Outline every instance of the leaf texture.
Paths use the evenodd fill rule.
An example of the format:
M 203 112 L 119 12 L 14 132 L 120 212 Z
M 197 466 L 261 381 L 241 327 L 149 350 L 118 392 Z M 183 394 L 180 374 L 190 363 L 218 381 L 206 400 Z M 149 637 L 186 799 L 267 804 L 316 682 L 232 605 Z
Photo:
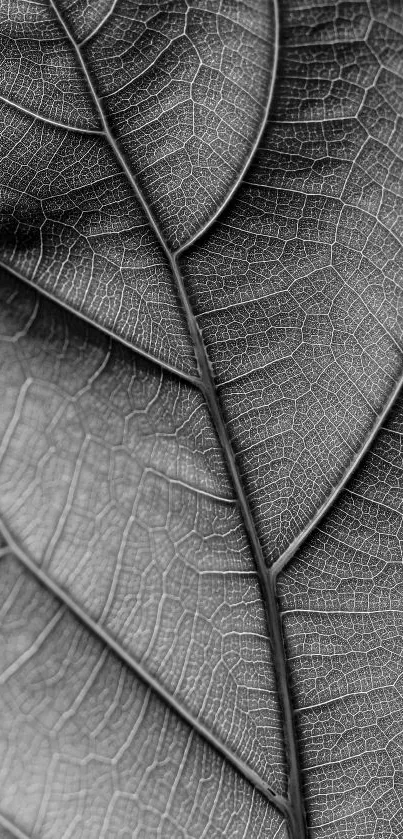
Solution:
M 84 334 L 74 317 L 66 317 L 61 310 L 3 277 L 1 289 L 1 388 L 7 396 L 1 419 L 0 507 L 3 521 L 23 551 L 60 589 L 128 655 L 157 680 L 196 720 L 220 739 L 267 783 L 285 789 L 281 718 L 256 571 L 213 428 L 200 394 L 88 328 Z
M 78 311 L 108 331 L 188 374 L 195 373 L 193 352 L 166 255 L 147 215 L 155 213 L 165 240 L 176 247 L 186 241 L 216 214 L 238 181 L 264 121 L 273 76 L 276 30 L 272 4 L 261 1 L 253 14 L 247 5 L 166 3 L 159 10 L 152 4 L 117 3 L 79 50 L 76 44 L 83 34 L 83 20 L 76 16 L 75 3 L 4 4 L 0 22 L 5 42 L 3 72 L 6 82 L 0 103 L 3 129 L 7 136 L 3 154 L 7 162 L 2 176 L 5 240 L 3 247 L 3 261 L 66 305 Z M 137 181 L 144 190 L 144 207 L 136 192 Z
M 29 835 L 46 837 L 80 835 L 94 839 L 120 835 L 142 836 L 146 825 L 147 836 L 197 839 L 204 836 L 225 837 L 230 834 L 257 839 L 263 830 L 274 839 L 287 839 L 283 822 L 274 808 L 180 720 L 62 606 L 27 573 L 13 557 L 3 553 L 0 568 L 3 598 L 2 613 L 3 630 L 1 692 L 2 719 L 7 726 L 8 736 L 0 770 L 2 785 L 2 811 L 11 828 L 17 810 L 19 826 Z M 25 793 L 23 803 L 17 790 L 22 787 Z
M 264 837 L 268 839 L 401 839 L 401 754 L 401 402 L 387 420 L 402 379 L 402 24 L 398 3 L 376 0 L 321 3 L 283 0 L 279 19 L 274 3 L 201 0 L 152 3 L 49 0 L 0 4 L 5 82 L 0 99 L 3 130 L 0 355 L 0 382 L 6 396 L 0 419 L 0 513 L 6 542 L 0 567 L 8 592 L 3 607 L 5 712 L 11 734 L 5 737 L 2 824 L 11 834 L 35 837 Z M 36 768 L 28 773 L 19 755 L 28 749 Z M 29 791 L 21 813 L 17 802 L 23 788 Z
M 306 531 L 360 449 L 401 373 L 402 305 L 401 296 L 402 228 L 400 224 L 403 86 L 399 63 L 393 59 L 402 42 L 389 4 L 345 4 L 339 16 L 335 4 L 319 7 L 291 2 L 282 4 L 283 45 L 274 107 L 254 161 L 236 197 L 209 235 L 185 259 L 185 278 L 217 381 L 219 398 L 268 562 L 276 561 Z
M 402 606 L 403 576 L 402 569 L 403 401 L 400 397 L 365 461 L 345 489 L 332 510 L 280 577 L 279 588 L 304 766 L 308 803 L 313 835 L 321 839 L 334 836 L 399 837 L 402 829 L 402 751 L 403 747 L 402 638 Z

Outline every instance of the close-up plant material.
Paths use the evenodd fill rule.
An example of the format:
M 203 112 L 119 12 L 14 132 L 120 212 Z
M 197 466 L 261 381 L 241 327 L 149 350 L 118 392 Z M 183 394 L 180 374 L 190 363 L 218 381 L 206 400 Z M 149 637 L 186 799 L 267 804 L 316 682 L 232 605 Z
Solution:
M 1 69 L 0 406 L 0 839 L 403 839 L 403 392 L 403 8 L 401 0 L 52 0 L 0 0 Z

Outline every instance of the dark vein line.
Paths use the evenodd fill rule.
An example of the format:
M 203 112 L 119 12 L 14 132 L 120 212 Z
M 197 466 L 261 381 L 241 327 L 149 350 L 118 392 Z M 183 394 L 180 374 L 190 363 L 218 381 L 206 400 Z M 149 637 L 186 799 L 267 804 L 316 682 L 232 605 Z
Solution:
M 79 311 L 63 299 L 55 297 L 55 295 L 44 288 L 37 285 L 34 280 L 24 275 L 12 266 L 6 263 L 0 259 L 0 269 L 4 269 L 19 280 L 33 288 L 38 295 L 50 300 L 53 304 L 57 303 L 63 309 L 73 316 L 85 322 L 93 329 L 98 330 L 111 339 L 133 352 L 133 345 L 130 341 L 115 333 L 110 329 L 100 323 L 96 322 L 88 315 L 84 312 Z M 201 383 L 198 378 L 190 375 L 162 360 L 158 357 L 154 357 L 152 353 L 148 351 L 136 346 L 134 351 L 141 357 L 192 386 L 199 388 Z
M 0 825 L 2 826 L 14 836 L 18 839 L 31 839 L 31 837 L 23 831 L 10 821 L 7 817 L 0 813 Z
M 332 490 L 324 503 L 320 506 L 315 514 L 306 526 L 298 535 L 283 553 L 273 564 L 272 568 L 275 578 L 290 561 L 332 506 L 367 453 L 396 400 L 403 385 L 403 371 L 399 377 L 388 398 L 381 412 L 377 417 L 368 435 L 360 449 L 352 458 L 342 478 L 337 485 Z
M 291 839 L 303 839 L 306 834 L 305 811 L 300 780 L 301 778 L 297 740 L 281 623 L 275 588 L 276 578 L 267 568 L 253 518 L 237 467 L 234 452 L 228 436 L 215 388 L 213 373 L 200 330 L 191 306 L 177 260 L 181 251 L 171 253 L 157 222 L 143 195 L 137 181 L 112 135 L 105 115 L 97 97 L 92 80 L 82 55 L 54 0 L 50 0 L 50 4 L 77 57 L 88 86 L 89 94 L 99 115 L 105 136 L 152 228 L 171 267 L 192 339 L 201 379 L 199 386 L 205 397 L 227 464 L 234 486 L 245 528 L 254 558 L 264 603 L 266 620 L 271 646 L 280 704 L 283 715 L 285 750 L 289 770 L 288 779 L 288 800 L 280 811 L 287 819 L 290 830 Z M 251 778 L 252 770 L 236 757 L 237 764 L 244 767 L 241 774 L 248 772 Z M 276 45 L 278 45 L 278 15 L 276 10 Z M 216 743 L 216 748 L 226 749 L 225 745 Z M 166 699 L 172 705 L 172 699 L 167 692 Z M 275 74 L 273 74 L 271 89 L 273 88 Z M 182 713 L 178 703 L 177 713 Z M 272 801 L 277 807 L 278 799 Z M 270 101 L 267 105 L 268 112 Z
M 19 545 L 4 521 L 0 520 L 0 532 L 11 550 L 28 571 L 34 575 L 35 579 L 63 603 L 91 633 L 95 635 L 148 686 L 185 722 L 192 728 L 219 753 L 221 757 L 229 761 L 238 773 L 258 789 L 260 793 L 284 815 L 287 815 L 288 801 L 282 796 L 277 793 L 254 771 L 196 717 L 190 712 L 139 662 L 135 659 L 98 623 L 86 614 L 84 610 L 45 572 L 39 567 Z

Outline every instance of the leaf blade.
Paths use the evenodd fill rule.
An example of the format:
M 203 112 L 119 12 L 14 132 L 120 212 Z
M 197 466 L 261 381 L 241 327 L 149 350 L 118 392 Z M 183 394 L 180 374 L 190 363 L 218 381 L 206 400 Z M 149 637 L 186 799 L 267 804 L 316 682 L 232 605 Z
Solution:
M 403 583 L 400 538 L 402 511 L 401 497 L 402 399 L 401 394 L 374 445 L 330 512 L 290 565 L 279 577 L 279 591 L 301 742 L 301 749 L 312 834 L 321 838 L 363 831 L 369 837 L 398 835 L 403 820 L 399 793 L 401 724 L 403 705 L 401 690 L 401 599 Z
M 287 839 L 284 823 L 275 810 L 244 781 L 238 779 L 216 754 L 167 709 L 117 660 L 41 587 L 9 553 L 0 559 L 3 591 L 7 594 L 2 626 L 5 637 L 18 635 L 20 650 L 20 667 L 15 667 L 14 653 L 12 672 L 7 674 L 2 667 L 2 716 L 8 720 L 10 735 L 0 771 L 5 780 L 2 812 L 28 834 L 53 837 L 55 826 L 60 835 L 68 835 L 74 827 L 75 835 L 101 837 L 146 825 L 149 836 L 158 836 L 161 825 L 165 835 L 184 835 L 185 824 L 189 826 L 188 836 L 197 839 L 208 831 L 216 838 L 225 836 L 229 830 L 239 837 L 259 836 L 262 823 L 272 839 Z M 24 781 L 26 799 L 22 809 L 20 798 L 16 799 L 13 778 Z M 49 684 L 58 687 L 57 700 L 51 709 L 49 702 Z M 18 759 L 21 748 L 31 761 Z M 44 680 L 38 683 L 39 672 Z
M 17 546 L 92 620 L 122 651 L 138 662 L 195 721 L 224 744 L 270 788 L 286 791 L 281 719 L 263 608 L 256 573 L 217 441 L 200 394 L 174 381 L 91 330 L 83 330 L 78 320 L 66 317 L 54 306 L 3 276 L 1 315 L 2 359 L 0 381 L 8 397 L 1 419 L 1 515 Z
M 392 78 L 389 70 L 400 39 L 392 24 L 385 34 L 389 13 L 381 2 L 372 12 L 368 4 L 346 5 L 348 26 L 332 4 L 322 10 L 291 2 L 282 4 L 282 47 L 275 101 L 255 159 L 237 193 L 212 230 L 182 257 L 181 266 L 187 292 L 215 375 L 219 402 L 268 565 L 285 557 L 306 531 L 358 456 L 402 375 L 402 315 L 400 286 L 402 251 L 402 234 L 398 213 L 402 195 L 395 173 L 400 165 L 402 107 L 400 66 Z M 373 108 L 382 99 L 386 121 L 374 120 Z

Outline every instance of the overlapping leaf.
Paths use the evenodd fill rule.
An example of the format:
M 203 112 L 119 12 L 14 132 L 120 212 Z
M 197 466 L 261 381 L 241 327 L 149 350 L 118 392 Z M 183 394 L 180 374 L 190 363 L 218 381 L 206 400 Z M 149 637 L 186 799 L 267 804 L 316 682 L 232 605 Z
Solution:
M 4 600 L 2 621 L 5 641 L 2 663 L 1 690 L 2 724 L 7 727 L 9 742 L 3 750 L 0 774 L 2 785 L 2 813 L 14 813 L 17 826 L 31 836 L 82 836 L 94 838 L 123 835 L 156 837 L 173 836 L 194 839 L 208 835 L 223 838 L 234 832 L 238 837 L 260 837 L 262 830 L 277 839 L 287 839 L 281 816 L 261 796 L 149 690 L 60 604 L 31 577 L 12 556 L 5 554 L 0 561 L 2 589 Z M 5 822 L 12 833 L 12 819 Z M 20 622 L 23 609 L 25 623 Z

